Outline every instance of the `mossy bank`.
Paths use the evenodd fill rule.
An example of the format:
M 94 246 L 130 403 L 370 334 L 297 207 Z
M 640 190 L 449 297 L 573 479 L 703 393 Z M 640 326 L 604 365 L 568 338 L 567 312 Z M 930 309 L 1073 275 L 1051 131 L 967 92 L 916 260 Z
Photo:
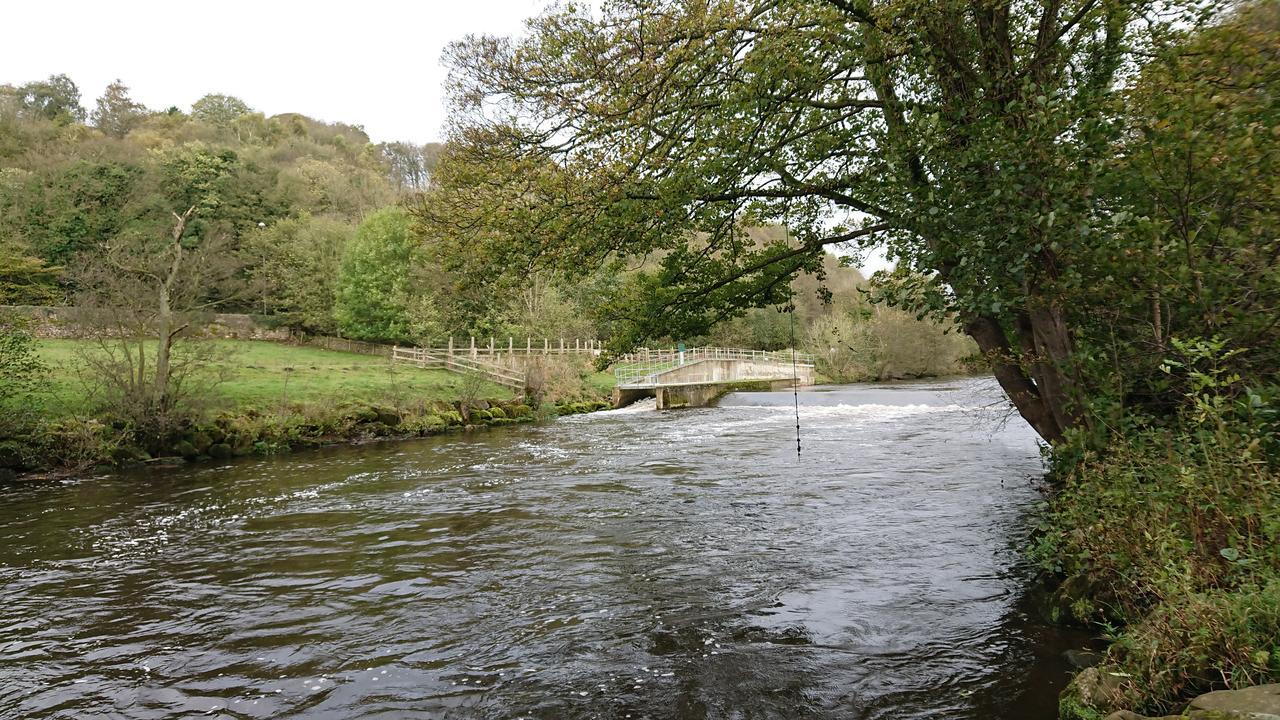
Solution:
M 597 399 L 578 399 L 532 406 L 518 400 L 492 400 L 471 403 L 436 401 L 408 410 L 373 404 L 344 403 L 325 410 L 322 406 L 299 407 L 287 414 L 265 413 L 252 409 L 222 413 L 204 421 L 185 424 L 164 437 L 143 437 L 108 419 L 66 419 L 45 423 L 27 437 L 0 441 L 0 478 L 67 476 L 86 471 L 144 465 L 221 460 L 236 457 L 273 455 L 337 444 L 414 438 L 521 424 L 610 408 L 609 402 Z

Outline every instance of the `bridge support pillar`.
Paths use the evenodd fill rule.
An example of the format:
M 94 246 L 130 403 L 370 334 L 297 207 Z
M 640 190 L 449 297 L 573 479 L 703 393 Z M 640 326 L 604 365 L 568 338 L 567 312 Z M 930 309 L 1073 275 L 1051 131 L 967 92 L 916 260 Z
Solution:
M 707 407 L 727 392 L 724 384 L 710 383 L 709 384 L 685 385 L 662 387 L 656 388 L 657 410 L 680 408 Z
M 612 400 L 614 409 L 624 407 L 644 398 L 655 397 L 656 393 L 654 389 L 636 388 L 614 388 Z

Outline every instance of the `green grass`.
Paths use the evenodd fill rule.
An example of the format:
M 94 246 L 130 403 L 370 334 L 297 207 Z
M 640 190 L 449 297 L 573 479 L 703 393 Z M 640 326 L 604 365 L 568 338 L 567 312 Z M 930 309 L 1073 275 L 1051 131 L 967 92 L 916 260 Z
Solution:
M 228 353 L 218 368 L 227 372 L 228 379 L 217 387 L 215 403 L 225 406 L 271 410 L 290 404 L 335 404 L 341 402 L 359 402 L 393 404 L 439 400 L 455 400 L 461 395 L 465 379 L 460 375 L 440 370 L 427 370 L 401 364 L 393 365 L 384 358 L 262 341 L 215 340 L 210 342 Z M 83 354 L 95 348 L 93 341 L 48 339 L 39 342 L 40 355 L 50 370 L 51 397 L 47 405 L 51 414 L 68 414 L 92 410 L 83 379 Z M 511 398 L 511 391 L 486 382 L 480 392 L 481 398 Z
M 617 383 L 614 373 L 610 370 L 592 373 L 586 380 L 587 385 L 598 392 L 602 395 L 607 396 L 611 394 Z

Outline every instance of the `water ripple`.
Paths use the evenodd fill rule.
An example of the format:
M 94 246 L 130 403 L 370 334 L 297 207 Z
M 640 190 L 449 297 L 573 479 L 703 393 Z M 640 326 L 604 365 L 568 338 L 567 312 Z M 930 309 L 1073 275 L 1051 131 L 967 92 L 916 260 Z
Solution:
M 0 718 L 170 717 L 292 718 L 1020 718 L 1049 717 L 1063 676 L 1054 643 L 1068 641 L 1029 625 L 1017 603 L 1025 580 L 1015 552 L 1041 469 L 1035 438 L 1020 426 L 1000 426 L 998 400 L 990 384 L 966 382 L 820 389 L 801 397 L 805 454 L 796 458 L 790 395 L 744 393 L 726 398 L 722 408 L 659 413 L 649 407 L 581 416 L 542 426 L 174 470 L 160 477 L 139 472 L 15 490 L 0 513 Z

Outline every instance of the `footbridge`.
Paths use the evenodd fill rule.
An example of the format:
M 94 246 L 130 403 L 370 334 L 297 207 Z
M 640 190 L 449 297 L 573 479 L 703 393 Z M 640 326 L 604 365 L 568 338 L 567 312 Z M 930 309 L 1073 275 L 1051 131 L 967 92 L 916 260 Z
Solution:
M 706 406 L 733 390 L 768 390 L 789 389 L 796 385 L 812 385 L 814 381 L 814 364 L 812 355 L 788 351 L 764 351 L 732 348 L 702 347 L 679 350 L 644 350 L 621 357 L 614 364 L 614 372 L 617 383 L 614 393 L 614 406 L 620 407 L 645 397 L 655 397 L 658 409 Z

